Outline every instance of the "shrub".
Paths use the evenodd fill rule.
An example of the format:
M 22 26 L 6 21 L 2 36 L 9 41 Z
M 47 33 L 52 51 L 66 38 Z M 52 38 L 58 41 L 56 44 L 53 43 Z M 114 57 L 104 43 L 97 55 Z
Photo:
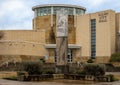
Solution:
M 84 67 L 84 71 L 85 71 L 87 75 L 99 76 L 103 76 L 105 73 L 105 65 L 101 64 L 86 64 Z
M 40 75 L 42 73 L 41 68 L 42 70 L 42 66 L 40 62 L 24 62 L 23 65 L 24 71 L 28 72 L 29 75 Z
M 116 53 L 112 54 L 110 61 L 111 62 L 120 62 L 120 53 Z
M 93 63 L 94 62 L 93 59 L 90 59 L 86 62 L 89 63 Z
M 105 76 L 111 77 L 110 78 L 111 83 L 113 81 L 118 81 L 117 77 L 116 79 L 114 75 L 110 74 Z
M 40 63 L 45 63 L 45 59 L 40 59 Z
M 84 71 L 79 70 L 75 73 L 81 75 L 86 75 L 86 72 Z
M 42 74 L 54 74 L 55 72 L 55 71 L 50 69 L 46 69 L 42 71 Z

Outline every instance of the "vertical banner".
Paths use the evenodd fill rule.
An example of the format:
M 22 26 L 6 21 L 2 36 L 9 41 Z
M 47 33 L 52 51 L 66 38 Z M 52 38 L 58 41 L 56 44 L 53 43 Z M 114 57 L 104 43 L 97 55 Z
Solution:
M 56 31 L 57 37 L 67 37 L 68 35 L 68 18 L 67 11 L 63 9 L 60 9 L 62 10 L 57 11 L 57 15 L 56 19 L 57 17 L 56 22 Z

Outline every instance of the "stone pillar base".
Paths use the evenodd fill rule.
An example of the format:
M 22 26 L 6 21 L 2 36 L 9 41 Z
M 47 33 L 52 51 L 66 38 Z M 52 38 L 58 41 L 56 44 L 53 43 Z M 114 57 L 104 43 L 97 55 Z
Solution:
M 61 74 L 65 74 L 69 73 L 69 66 L 67 65 L 56 65 L 56 70 L 55 68 L 56 72 L 56 73 Z

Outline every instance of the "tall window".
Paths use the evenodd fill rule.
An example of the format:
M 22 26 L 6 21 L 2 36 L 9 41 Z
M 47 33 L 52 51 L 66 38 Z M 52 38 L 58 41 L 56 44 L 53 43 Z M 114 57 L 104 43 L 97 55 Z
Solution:
M 57 52 L 55 48 L 54 52 L 55 56 L 54 54 L 54 60 L 56 64 L 57 61 Z
M 68 63 L 70 63 L 72 62 L 72 50 L 70 49 L 68 49 L 68 59 L 67 57 Z
M 95 58 L 96 54 L 96 19 L 91 19 L 91 58 Z

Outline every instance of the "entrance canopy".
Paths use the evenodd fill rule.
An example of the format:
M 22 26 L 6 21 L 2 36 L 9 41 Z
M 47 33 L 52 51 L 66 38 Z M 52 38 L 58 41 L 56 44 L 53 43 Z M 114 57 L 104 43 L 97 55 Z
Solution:
M 75 44 L 68 44 L 68 48 L 78 49 L 81 48 L 81 45 Z M 56 44 L 47 44 L 46 43 L 45 48 L 51 49 L 49 48 L 56 48 Z

